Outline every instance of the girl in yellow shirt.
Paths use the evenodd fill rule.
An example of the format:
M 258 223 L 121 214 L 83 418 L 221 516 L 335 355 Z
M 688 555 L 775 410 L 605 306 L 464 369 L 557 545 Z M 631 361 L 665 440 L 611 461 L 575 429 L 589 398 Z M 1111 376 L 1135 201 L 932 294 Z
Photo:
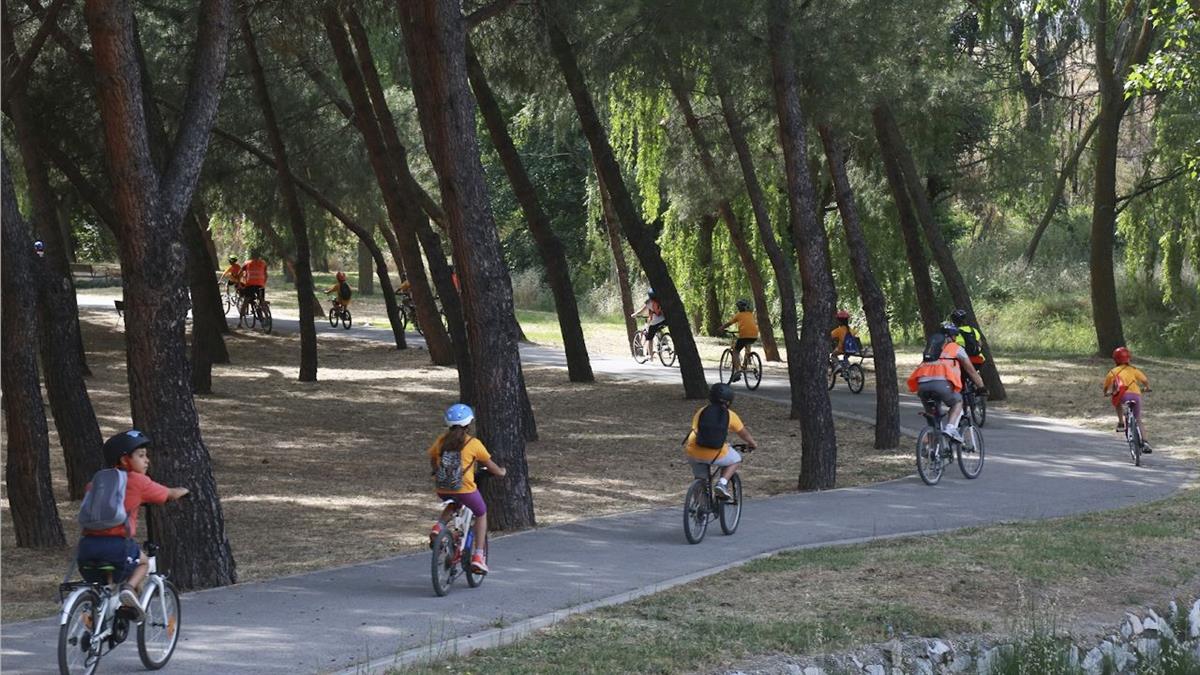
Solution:
M 1142 371 L 1130 364 L 1131 355 L 1128 349 L 1123 346 L 1115 349 L 1112 356 L 1116 366 L 1107 373 L 1103 386 L 1105 395 L 1110 396 L 1117 416 L 1117 431 L 1122 433 L 1125 429 L 1122 406 L 1127 402 L 1131 404 L 1143 442 L 1143 453 L 1153 452 L 1147 442 L 1141 415 L 1142 391 L 1150 391 L 1148 378 Z

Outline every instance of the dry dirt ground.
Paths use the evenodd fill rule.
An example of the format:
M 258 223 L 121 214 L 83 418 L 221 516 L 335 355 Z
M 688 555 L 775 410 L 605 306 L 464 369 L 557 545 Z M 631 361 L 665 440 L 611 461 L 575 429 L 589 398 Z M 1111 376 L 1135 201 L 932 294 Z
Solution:
M 430 366 L 425 351 L 399 352 L 379 343 L 321 335 L 319 383 L 298 383 L 299 339 L 238 332 L 227 340 L 234 364 L 214 368 L 214 394 L 197 398 L 203 433 L 210 452 L 240 579 L 248 581 L 380 558 L 420 548 L 439 506 L 430 489 L 425 448 L 441 430 L 441 411 L 454 400 L 458 384 L 454 370 Z M 691 477 L 678 447 L 698 402 L 681 399 L 681 387 L 602 381 L 588 385 L 570 384 L 560 369 L 528 369 L 526 373 L 541 438 L 528 446 L 528 460 L 539 526 L 602 514 L 678 504 Z M 761 445 L 744 467 L 748 494 L 772 494 L 795 489 L 800 463 L 798 428 L 782 405 L 743 395 L 734 404 Z M 3 621 L 43 617 L 54 610 L 55 592 L 70 553 L 67 549 L 37 552 L 15 548 L 7 502 L 2 503 Z M 111 312 L 86 311 L 82 317 L 92 376 L 87 383 L 105 437 L 130 425 L 122 336 Z M 912 471 L 907 452 L 878 452 L 872 449 L 873 431 L 868 425 L 838 420 L 840 486 L 897 478 Z M 51 470 L 65 531 L 74 546 L 76 506 L 66 500 L 61 457 L 51 423 Z

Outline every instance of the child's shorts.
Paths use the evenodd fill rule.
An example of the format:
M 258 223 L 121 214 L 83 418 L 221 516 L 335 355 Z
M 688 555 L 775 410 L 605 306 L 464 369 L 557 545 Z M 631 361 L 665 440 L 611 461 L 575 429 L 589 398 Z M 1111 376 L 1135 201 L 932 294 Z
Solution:
M 461 505 L 468 507 L 473 513 L 476 518 L 485 515 L 487 511 L 487 507 L 478 490 L 467 493 L 449 493 L 437 492 L 438 496 L 444 500 L 451 500 Z
M 83 579 L 95 583 L 103 583 L 107 582 L 106 571 L 94 568 L 99 561 L 113 565 L 112 580 L 115 584 L 127 580 L 136 568 L 140 560 L 140 550 L 135 540 L 131 538 L 107 536 L 82 536 L 79 543 L 77 559 Z

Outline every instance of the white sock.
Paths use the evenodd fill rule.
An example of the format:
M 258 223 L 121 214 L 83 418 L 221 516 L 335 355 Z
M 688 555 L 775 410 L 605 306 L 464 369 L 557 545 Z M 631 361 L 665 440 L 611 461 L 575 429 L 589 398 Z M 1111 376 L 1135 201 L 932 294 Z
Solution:
M 718 479 L 718 484 L 723 486 L 727 484 L 727 479 L 723 477 L 722 477 Z

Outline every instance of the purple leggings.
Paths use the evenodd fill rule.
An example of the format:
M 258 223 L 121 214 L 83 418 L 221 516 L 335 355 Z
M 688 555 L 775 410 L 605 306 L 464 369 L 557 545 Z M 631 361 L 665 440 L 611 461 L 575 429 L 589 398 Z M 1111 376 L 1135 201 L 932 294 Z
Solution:
M 1140 422 L 1141 418 L 1141 397 L 1139 393 L 1127 392 L 1120 398 L 1120 403 L 1123 404 L 1127 402 L 1131 403 L 1132 408 L 1136 419 Z
M 486 515 L 487 510 L 486 505 L 479 492 L 476 490 L 468 493 L 453 493 L 437 492 L 438 496 L 444 500 L 452 500 L 461 505 L 465 506 L 471 510 L 476 518 Z

